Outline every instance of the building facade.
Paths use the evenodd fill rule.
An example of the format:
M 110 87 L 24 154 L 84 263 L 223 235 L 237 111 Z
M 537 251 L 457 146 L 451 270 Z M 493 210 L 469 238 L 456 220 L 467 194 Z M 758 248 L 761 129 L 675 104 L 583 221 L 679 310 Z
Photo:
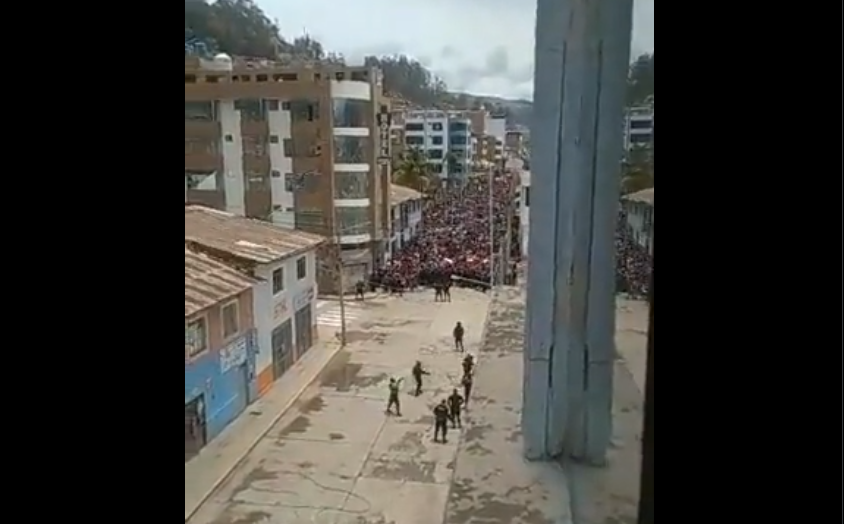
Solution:
M 523 259 L 527 259 L 530 234 L 530 216 L 531 194 L 531 172 L 523 169 L 520 173 L 519 206 L 519 218 L 521 241 L 521 249 Z
M 253 279 L 209 257 L 185 248 L 185 461 L 189 460 L 239 416 L 257 396 L 255 359 L 257 351 L 253 311 Z
M 623 197 L 622 204 L 623 215 L 626 220 L 631 232 L 634 241 L 647 250 L 652 251 L 653 247 L 654 215 L 654 189 L 648 189 Z
M 628 111 L 625 121 L 625 148 L 628 150 L 638 147 L 647 147 L 653 145 L 654 135 L 654 112 L 653 108 L 633 108 Z
M 388 234 L 390 163 L 390 135 L 379 126 L 383 114 L 389 114 L 389 102 L 383 97 L 381 74 L 377 69 L 361 67 L 283 66 L 265 62 L 241 62 L 222 55 L 212 60 L 185 57 L 185 201 L 333 238 L 345 248 L 364 250 L 370 259 L 376 261 Z
M 444 182 L 463 183 L 472 171 L 471 119 L 462 113 L 433 110 L 418 110 L 404 113 L 404 148 L 423 150 L 427 157 L 433 173 Z
M 391 229 L 391 238 L 385 258 L 388 261 L 416 238 L 422 228 L 423 208 L 424 204 L 421 193 L 411 189 L 399 186 L 393 185 L 392 190 Z
M 255 365 L 257 394 L 262 395 L 302 357 L 313 348 L 318 337 L 316 306 L 318 293 L 317 274 L 317 250 L 326 241 L 322 237 L 228 214 L 207 208 L 190 206 L 185 208 L 185 243 L 194 249 L 236 268 L 257 280 L 252 291 L 256 345 Z

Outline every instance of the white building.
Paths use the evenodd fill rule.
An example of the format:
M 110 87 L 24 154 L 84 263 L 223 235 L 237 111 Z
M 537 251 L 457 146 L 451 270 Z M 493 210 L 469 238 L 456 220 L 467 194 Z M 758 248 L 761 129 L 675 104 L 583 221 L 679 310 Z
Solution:
M 407 111 L 405 118 L 405 147 L 409 149 L 418 149 L 425 152 L 434 172 L 444 181 L 464 181 L 471 172 L 472 154 L 471 132 L 472 126 L 471 119 L 458 112 L 447 112 L 434 110 Z
M 624 197 L 622 204 L 625 214 L 627 222 L 631 230 L 634 240 L 641 246 L 647 249 L 652 249 L 652 245 L 654 221 L 654 189 L 650 188 Z
M 507 129 L 507 122 L 506 117 L 494 116 L 487 114 L 485 121 L 485 134 L 495 138 L 495 161 L 497 162 L 501 161 L 504 157 L 506 143 Z
M 421 231 L 422 225 L 423 203 L 422 194 L 409 188 L 393 185 L 391 189 L 391 237 L 387 248 L 386 259 L 388 261 L 416 237 Z
M 276 226 L 266 222 L 239 217 L 233 214 L 197 206 L 185 206 L 185 243 L 195 251 L 202 252 L 238 268 L 258 280 L 253 290 L 253 316 L 257 333 L 256 372 L 259 394 L 263 394 L 300 358 L 314 346 L 317 338 L 317 248 L 325 242 L 324 238 L 303 232 Z
M 648 146 L 653 143 L 654 135 L 654 112 L 653 108 L 634 108 L 629 110 L 625 120 L 625 149 L 628 150 L 635 147 Z
M 531 188 L 531 175 L 530 171 L 522 170 L 520 176 L 519 206 L 520 228 L 522 255 L 525 260 L 528 256 L 528 250 L 530 230 L 530 210 Z

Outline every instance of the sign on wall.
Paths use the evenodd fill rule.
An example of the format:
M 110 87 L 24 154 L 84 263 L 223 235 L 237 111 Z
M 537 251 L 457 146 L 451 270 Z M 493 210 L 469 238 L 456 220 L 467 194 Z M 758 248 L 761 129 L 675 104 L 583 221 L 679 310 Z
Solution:
M 311 287 L 301 294 L 297 296 L 294 300 L 294 310 L 299 311 L 307 307 L 311 304 L 315 297 L 315 291 L 313 287 Z
M 224 348 L 220 352 L 220 359 L 221 373 L 224 374 L 234 368 L 241 366 L 247 362 L 248 354 L 248 341 L 247 337 L 242 337 Z
M 276 325 L 287 319 L 290 315 L 290 311 L 289 302 L 287 298 L 283 297 L 275 303 L 273 311 L 273 318 Z
M 392 115 L 387 111 L 381 111 L 377 116 L 377 123 L 379 130 L 379 163 L 384 164 L 388 164 L 392 161 L 391 152 L 391 133 Z

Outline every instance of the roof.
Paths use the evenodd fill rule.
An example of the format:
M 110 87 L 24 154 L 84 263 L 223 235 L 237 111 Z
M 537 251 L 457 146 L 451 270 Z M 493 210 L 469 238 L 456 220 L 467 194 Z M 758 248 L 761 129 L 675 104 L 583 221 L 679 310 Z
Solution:
M 392 184 L 391 187 L 391 205 L 396 206 L 411 200 L 418 200 L 422 199 L 422 194 L 419 192 L 403 186 Z
M 236 216 L 231 214 L 200 206 L 185 206 L 185 241 L 228 254 L 234 257 L 259 264 L 273 263 L 311 250 L 324 243 L 326 239 L 320 236 L 274 225 L 270 223 Z
M 646 203 L 652 205 L 654 204 L 654 187 L 649 189 L 643 190 L 626 196 L 625 199 L 629 201 Z
M 244 274 L 204 255 L 192 251 L 185 247 L 185 318 L 190 317 L 201 311 L 233 297 L 252 287 L 255 281 Z

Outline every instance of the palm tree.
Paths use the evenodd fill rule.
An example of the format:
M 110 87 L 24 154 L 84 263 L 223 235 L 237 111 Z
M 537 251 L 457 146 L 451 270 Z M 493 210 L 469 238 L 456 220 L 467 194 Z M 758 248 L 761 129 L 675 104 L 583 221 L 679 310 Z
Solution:
M 646 189 L 654 188 L 654 152 L 653 147 L 637 147 L 628 152 L 624 165 L 621 190 L 624 195 L 631 194 Z
M 395 184 L 410 188 L 424 193 L 428 192 L 435 187 L 436 182 L 430 167 L 427 157 L 424 152 L 418 149 L 410 149 L 403 154 L 399 162 L 394 168 L 394 173 L 393 180 Z

